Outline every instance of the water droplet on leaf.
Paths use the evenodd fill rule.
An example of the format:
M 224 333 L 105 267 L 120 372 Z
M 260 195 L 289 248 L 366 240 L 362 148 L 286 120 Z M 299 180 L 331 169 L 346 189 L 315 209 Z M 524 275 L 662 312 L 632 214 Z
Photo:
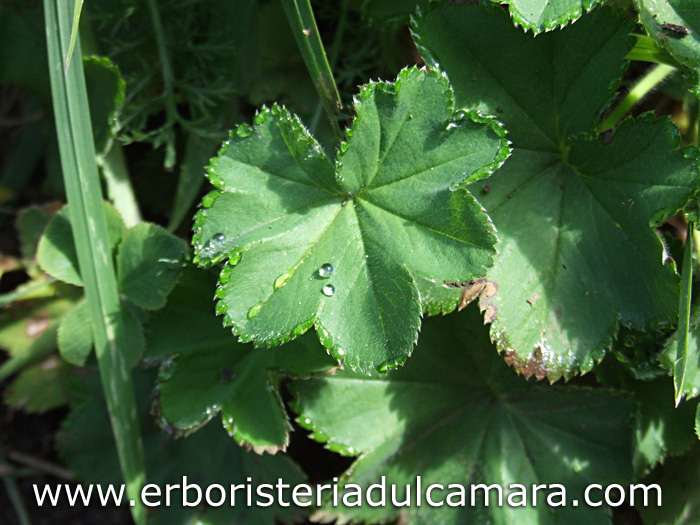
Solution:
M 333 296 L 335 292 L 335 287 L 331 284 L 326 284 L 322 289 L 322 293 L 327 296 Z
M 319 268 L 318 273 L 320 277 L 325 279 L 330 278 L 335 269 L 333 265 L 329 263 L 325 263 L 327 264 L 324 264 Z

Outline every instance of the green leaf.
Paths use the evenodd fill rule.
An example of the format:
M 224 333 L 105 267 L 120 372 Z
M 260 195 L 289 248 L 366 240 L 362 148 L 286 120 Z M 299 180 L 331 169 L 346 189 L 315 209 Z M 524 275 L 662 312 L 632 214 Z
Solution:
M 78 286 L 83 286 L 78 265 L 78 260 L 73 238 L 68 204 L 52 217 L 39 243 L 37 254 L 37 261 L 44 271 L 54 277 L 64 282 Z M 110 247 L 114 250 L 124 231 L 124 224 L 117 210 L 110 204 L 105 202 L 105 209 Z
M 700 69 L 700 14 L 697 9 L 697 3 L 693 0 L 636 0 L 637 6 L 640 13 L 640 20 L 644 25 L 647 31 L 657 42 L 661 48 L 666 50 L 677 62 L 689 69 L 692 73 L 688 80 L 693 84 L 698 84 L 698 73 Z M 692 89 L 696 96 L 700 96 L 700 90 L 697 85 Z
M 147 364 L 155 364 L 175 354 L 183 354 L 226 342 L 232 343 L 230 330 L 224 328 L 214 314 L 212 307 L 211 288 L 215 286 L 218 277 L 211 271 L 202 271 L 190 265 L 184 268 L 179 282 L 170 295 L 165 307 L 152 314 L 148 321 L 147 330 L 147 348 L 144 359 Z
M 421 476 L 423 490 L 432 483 L 464 485 L 468 503 L 471 483 L 499 484 L 504 487 L 504 503 L 511 485 L 558 484 L 565 486 L 567 506 L 542 510 L 542 500 L 535 506 L 496 505 L 493 496 L 488 507 L 477 501 L 476 506 L 432 508 L 426 504 L 404 508 L 326 507 L 322 516 L 373 522 L 395 518 L 401 509 L 416 523 L 510 523 L 543 525 L 553 523 L 610 523 L 608 509 L 571 505 L 574 499 L 582 501 L 583 490 L 593 480 L 604 485 L 629 481 L 631 474 L 631 434 L 628 422 L 634 406 L 625 396 L 598 389 L 537 385 L 513 374 L 493 350 L 475 307 L 462 313 L 426 320 L 417 349 L 404 367 L 379 378 L 367 378 L 343 370 L 327 377 L 293 382 L 292 387 L 300 423 L 314 432 L 312 436 L 334 450 L 359 456 L 343 480 L 366 488 L 386 476 L 386 484 L 411 485 L 416 490 L 417 476 Z M 449 490 L 432 493 L 434 501 L 444 500 Z
M 604 0 L 490 0 L 492 1 L 507 4 L 513 21 L 518 25 L 537 34 L 543 31 L 550 31 L 566 25 L 579 19 L 583 13 L 589 11 L 598 5 L 602 4 Z
M 415 26 L 415 39 L 429 63 L 446 71 L 455 89 L 457 104 L 500 115 L 514 146 L 513 155 L 489 181 L 469 186 L 493 219 L 501 241 L 496 262 L 488 277 L 492 287 L 481 303 L 500 351 L 519 372 L 552 381 L 588 370 L 603 356 L 620 324 L 640 329 L 655 324 L 675 322 L 678 308 L 678 279 L 671 265 L 662 265 L 662 244 L 650 226 L 658 225 L 664 216 L 674 214 L 698 189 L 698 162 L 677 149 L 680 140 L 674 127 L 666 120 L 654 121 L 651 116 L 624 121 L 607 144 L 591 136 L 601 109 L 611 96 L 610 86 L 618 81 L 621 63 L 635 41 L 629 36 L 630 24 L 601 8 L 566 29 L 533 37 L 513 28 L 507 16 L 497 9 L 452 5 L 430 11 Z
M 61 320 L 58 331 L 58 348 L 63 359 L 69 363 L 79 366 L 84 366 L 93 349 L 93 341 L 92 330 L 87 302 L 83 299 L 66 315 Z
M 646 484 L 654 483 L 659 486 L 663 496 L 662 505 L 658 505 L 654 492 L 650 493 L 655 496 L 651 498 L 648 506 L 640 505 L 636 506 L 645 524 L 650 525 L 694 525 L 700 522 L 700 500 L 698 488 L 700 481 L 700 444 L 696 443 L 695 447 L 683 456 L 668 459 L 663 466 L 642 481 Z
M 58 358 L 54 356 L 47 359 L 40 363 L 24 369 L 9 385 L 4 398 L 5 403 L 11 406 L 16 410 L 21 410 L 28 413 L 42 413 L 65 405 L 68 401 L 67 371 Z
M 32 205 L 19 212 L 16 223 L 16 227 L 19 238 L 22 257 L 29 260 L 33 259 L 36 255 L 37 248 L 40 238 L 48 224 L 50 220 L 50 213 L 42 206 Z
M 76 300 L 76 293 L 74 288 L 57 283 L 47 287 L 52 296 L 16 301 L 11 308 L 4 308 L 0 313 L 0 347 L 7 351 L 10 357 L 0 369 L 0 381 L 22 369 L 26 366 L 40 361 L 56 349 L 56 333 L 60 318 L 71 310 Z
M 304 482 L 304 475 L 290 459 L 284 456 L 258 456 L 236 445 L 218 425 L 210 424 L 192 436 L 176 440 L 160 431 L 149 416 L 151 390 L 153 386 L 153 374 L 136 368 L 134 372 L 138 404 L 140 426 L 143 430 L 143 441 L 149 482 L 163 487 L 167 484 L 181 484 L 185 475 L 189 483 L 194 483 L 204 488 L 214 484 L 222 485 L 228 491 L 231 485 L 246 483 L 252 477 L 253 485 L 265 483 L 275 484 L 279 478 L 292 485 Z M 121 476 L 114 441 L 107 420 L 107 411 L 99 390 L 99 385 L 94 374 L 89 379 L 82 401 L 74 406 L 57 437 L 58 448 L 61 455 L 83 483 L 121 483 Z M 274 525 L 276 516 L 286 522 L 301 513 L 294 506 L 283 508 L 277 505 L 269 507 L 245 505 L 245 495 L 239 490 L 235 504 L 230 507 L 230 497 L 220 508 L 210 508 L 202 504 L 194 508 L 181 506 L 182 492 L 175 488 L 170 506 L 150 509 L 148 525 L 171 525 L 175 523 L 205 523 L 209 525 L 227 525 L 233 523 L 252 523 L 264 525 Z M 285 500 L 290 501 L 290 490 L 285 490 Z M 192 501 L 195 496 L 193 492 L 187 496 Z M 218 492 L 213 490 L 212 495 L 218 497 Z
M 459 183 L 483 178 L 493 171 L 509 153 L 499 123 L 476 113 L 454 112 L 450 87 L 442 74 L 415 69 L 401 71 L 396 84 L 374 83 L 364 86 L 355 107 L 357 116 L 334 166 L 302 125 L 283 108 L 264 109 L 256 116 L 254 129 L 242 124 L 209 167 L 209 178 L 220 190 L 206 196 L 195 223 L 195 260 L 203 266 L 230 257 L 220 277 L 219 306 L 241 340 L 273 347 L 315 326 L 325 347 L 350 368 L 364 370 L 405 360 L 417 338 L 420 323 L 421 303 L 411 271 L 435 280 L 461 281 L 482 276 L 493 261 L 495 236 L 487 216 L 467 190 L 453 191 Z
M 158 407 L 162 417 L 161 424 L 171 432 L 181 435 L 192 433 L 221 411 L 224 426 L 238 444 L 251 446 L 258 453 L 266 452 L 275 453 L 288 445 L 291 426 L 279 392 L 281 373 L 305 375 L 330 369 L 335 364 L 314 338 L 303 337 L 282 347 L 264 351 L 232 341 L 229 331 L 222 328 L 211 308 L 210 290 L 215 281 L 210 273 L 190 270 L 183 275 L 182 283 L 173 293 L 165 308 L 154 315 L 149 325 L 149 360 L 160 353 L 162 348 L 175 355 L 165 360 L 161 369 L 157 390 Z M 185 327 L 188 333 L 185 338 L 173 332 L 172 327 Z
M 84 367 L 92 352 L 94 344 L 87 302 L 83 299 L 68 313 L 62 318 L 58 330 L 58 348 L 64 360 L 71 364 Z M 125 324 L 126 338 L 124 349 L 126 353 L 126 360 L 129 367 L 135 366 L 142 358 L 145 347 L 144 331 L 141 321 L 130 308 L 122 304 L 123 319 Z
M 610 356 L 594 370 L 597 380 L 607 387 L 628 392 L 636 401 L 639 407 L 634 430 L 635 449 L 633 463 L 638 476 L 646 474 L 654 467 L 663 462 L 667 456 L 678 456 L 687 451 L 697 439 L 693 434 L 693 421 L 697 402 L 686 401 L 676 408 L 673 399 L 673 383 L 670 376 L 660 377 L 651 381 L 641 381 L 636 379 L 615 356 Z
M 127 296 L 133 303 L 147 310 L 161 309 L 166 303 L 167 296 L 175 285 L 180 274 L 186 249 L 182 241 L 159 226 L 151 223 L 142 223 L 127 231 L 120 245 L 117 260 L 118 283 L 120 292 Z
M 165 424 L 179 434 L 195 431 L 220 411 L 224 426 L 238 444 L 251 446 L 258 453 L 274 453 L 287 448 L 291 426 L 279 392 L 279 373 L 283 371 L 297 375 L 327 370 L 334 365 L 317 342 L 306 337 L 270 351 L 255 350 L 252 346 L 232 342 L 229 336 L 227 341 L 201 348 L 185 355 L 175 356 L 166 362 L 161 372 L 158 389 L 160 411 Z

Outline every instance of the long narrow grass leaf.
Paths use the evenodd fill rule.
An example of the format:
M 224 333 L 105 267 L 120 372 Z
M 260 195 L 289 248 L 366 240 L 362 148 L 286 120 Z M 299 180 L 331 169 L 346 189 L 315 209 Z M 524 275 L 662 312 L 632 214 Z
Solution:
M 79 29 L 79 24 L 81 12 L 82 10 L 83 0 L 75 0 L 75 3 L 71 33 L 70 43 L 65 63 L 65 71 L 67 72 L 69 67 L 72 56 L 74 52 L 76 42 Z
M 686 242 L 683 260 L 678 330 L 676 361 L 674 367 L 674 377 L 675 397 L 676 407 L 683 398 L 683 392 L 685 385 L 687 365 L 692 360 L 697 361 L 698 356 L 689 354 L 690 348 L 688 344 L 690 319 L 693 257 L 692 258 L 694 233 L 695 229 L 694 223 L 689 222 L 687 231 Z
M 326 111 L 332 127 L 338 138 L 342 138 L 336 118 L 336 113 L 342 106 L 336 84 L 320 36 L 309 0 L 283 0 L 282 2 L 294 36 L 315 87 Z
M 70 3 L 59 0 L 44 0 L 45 21 L 53 105 L 63 173 L 79 265 L 89 310 L 99 368 L 128 497 L 136 503 L 130 510 L 137 524 L 145 524 L 145 510 L 139 499 L 140 491 L 145 481 L 145 470 L 132 381 L 125 359 L 124 344 L 126 334 L 122 308 L 118 293 L 114 265 L 109 247 L 107 225 L 98 172 L 83 69 L 81 60 L 75 60 L 72 67 L 67 70 L 65 61 L 70 44 L 73 13 Z M 82 57 L 79 35 L 75 43 L 75 54 Z

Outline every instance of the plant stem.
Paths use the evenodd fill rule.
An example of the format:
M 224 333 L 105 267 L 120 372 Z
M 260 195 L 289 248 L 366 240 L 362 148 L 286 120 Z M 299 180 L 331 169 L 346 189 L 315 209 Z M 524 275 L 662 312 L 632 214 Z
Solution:
M 166 112 L 167 141 L 166 145 L 165 168 L 172 168 L 175 164 L 175 160 L 174 127 L 178 119 L 174 96 L 174 78 L 170 56 L 168 49 L 157 0 L 147 0 L 148 6 L 150 11 L 152 24 L 154 29 L 161 66 L 164 88 L 164 96 Z
M 658 64 L 651 69 L 629 92 L 625 97 L 595 130 L 601 132 L 615 127 L 630 110 L 637 103 L 645 97 L 650 91 L 656 87 L 668 76 L 676 70 L 673 66 L 662 64 Z
M 335 115 L 342 107 L 339 95 L 318 30 L 309 0 L 282 0 L 283 5 L 293 33 L 312 80 L 322 102 L 336 137 L 342 140 L 342 135 Z
M 664 49 L 660 48 L 655 40 L 649 36 L 637 34 L 633 34 L 637 39 L 635 45 L 625 58 L 627 60 L 633 60 L 649 62 L 660 64 L 673 65 L 677 64 L 674 60 Z
M 82 60 L 74 60 L 66 71 L 65 60 L 70 42 L 73 13 L 69 2 L 61 0 L 44 0 L 45 20 L 52 96 L 63 174 L 79 266 L 88 305 L 99 369 L 128 496 L 136 503 L 131 509 L 134 520 L 140 525 L 145 523 L 145 509 L 139 498 L 145 479 L 144 458 L 138 425 L 134 389 L 124 355 L 125 327 L 110 246 L 97 166 Z M 75 51 L 78 58 L 83 57 L 78 36 Z
M 341 0 L 340 13 L 338 19 L 338 24 L 334 36 L 334 38 L 330 53 L 330 66 L 332 72 L 336 67 L 342 42 L 342 38 L 347 24 L 347 13 L 349 2 L 349 0 Z M 323 102 L 319 101 L 313 116 L 310 127 L 311 134 L 315 133 L 323 106 Z
M 97 161 L 102 170 L 106 183 L 106 187 L 109 198 L 122 217 L 127 228 L 132 227 L 142 222 L 142 220 L 137 201 L 130 180 L 123 152 L 121 145 L 115 142 L 111 147 L 106 155 L 97 157 Z

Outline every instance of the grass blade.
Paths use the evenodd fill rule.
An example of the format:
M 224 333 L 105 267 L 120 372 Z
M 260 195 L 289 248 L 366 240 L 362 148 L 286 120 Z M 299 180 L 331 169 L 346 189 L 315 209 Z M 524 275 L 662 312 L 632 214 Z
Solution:
M 342 140 L 342 136 L 336 117 L 336 113 L 342 106 L 337 88 L 318 30 L 309 0 L 283 0 L 282 2 L 296 41 L 316 89 L 320 97 L 336 136 Z
M 676 360 L 674 367 L 674 377 L 675 399 L 677 407 L 683 397 L 688 360 L 693 359 L 697 360 L 697 356 L 688 356 L 689 345 L 688 347 L 691 301 L 692 277 L 693 256 L 692 258 L 694 234 L 695 228 L 694 223 L 689 221 L 683 260 L 680 301 Z
M 69 47 L 66 58 L 65 66 L 66 73 L 69 67 L 72 56 L 74 52 L 76 42 L 79 29 L 80 14 L 81 14 L 83 4 L 83 0 L 75 0 L 75 4 L 73 17 L 73 21 L 71 31 L 71 35 Z
M 145 510 L 139 499 L 140 491 L 145 481 L 145 472 L 142 447 L 136 414 L 136 407 L 133 387 L 122 349 L 125 338 L 125 327 L 108 237 L 106 221 L 96 160 L 84 75 L 81 60 L 74 60 L 68 69 L 65 61 L 70 43 L 73 13 L 70 3 L 60 0 L 44 0 L 46 31 L 52 95 L 64 180 L 79 264 L 89 310 L 99 368 L 128 497 L 137 503 L 131 510 L 136 523 L 145 524 Z M 80 40 L 77 36 L 74 51 L 81 57 Z

